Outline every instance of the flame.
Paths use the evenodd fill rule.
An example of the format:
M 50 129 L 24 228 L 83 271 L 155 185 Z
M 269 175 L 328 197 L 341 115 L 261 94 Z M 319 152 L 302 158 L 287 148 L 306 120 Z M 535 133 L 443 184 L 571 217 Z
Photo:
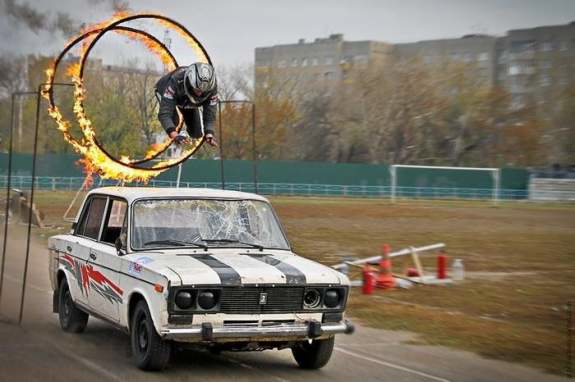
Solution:
M 186 147 L 180 158 L 160 161 L 149 168 L 135 168 L 131 165 L 135 162 L 123 154 L 118 162 L 112 158 L 97 145 L 95 131 L 90 120 L 87 116 L 83 104 L 86 94 L 80 74 L 80 65 L 87 53 L 87 49 L 97 34 L 95 33 L 83 40 L 79 62 L 70 65 L 66 70 L 66 75 L 71 78 L 74 85 L 74 101 L 73 108 L 83 136 L 79 141 L 70 134 L 70 123 L 65 120 L 57 106 L 50 104 L 48 111 L 50 116 L 56 121 L 57 127 L 63 134 L 65 141 L 72 145 L 75 151 L 84 157 L 80 162 L 88 174 L 97 173 L 102 179 L 115 179 L 127 182 L 137 181 L 147 182 L 152 178 L 157 176 L 168 168 L 178 163 L 183 158 L 192 154 L 202 143 L 203 139 L 195 139 Z M 155 55 L 169 68 L 174 68 L 174 64 L 169 54 L 163 49 L 161 45 L 141 34 L 123 30 L 114 30 L 114 32 L 124 35 L 135 41 L 141 42 L 151 53 Z M 174 29 L 183 37 L 203 63 L 209 61 L 200 48 L 198 43 L 181 28 L 176 25 L 161 19 L 154 19 L 168 28 Z M 129 15 L 126 11 L 115 14 L 111 19 L 84 28 L 81 33 L 87 33 L 99 30 Z M 170 144 L 172 140 L 168 139 L 161 143 L 152 145 L 143 159 L 147 160 L 155 156 Z M 55 62 L 45 73 L 49 84 L 53 81 L 55 74 Z M 49 99 L 50 85 L 44 89 L 43 96 Z M 182 127 L 181 123 L 178 130 Z

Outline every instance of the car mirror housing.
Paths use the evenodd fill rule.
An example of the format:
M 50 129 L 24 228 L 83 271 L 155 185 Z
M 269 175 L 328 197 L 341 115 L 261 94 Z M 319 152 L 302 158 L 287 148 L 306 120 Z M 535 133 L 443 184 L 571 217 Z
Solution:
M 123 249 L 125 248 L 124 244 L 121 238 L 121 236 L 119 236 L 115 241 L 115 247 L 119 256 L 121 256 L 125 255 L 125 253 Z

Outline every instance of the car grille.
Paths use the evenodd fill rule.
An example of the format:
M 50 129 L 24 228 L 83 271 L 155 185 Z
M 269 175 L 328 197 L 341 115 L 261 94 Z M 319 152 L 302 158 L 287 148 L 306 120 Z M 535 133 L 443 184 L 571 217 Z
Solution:
M 304 291 L 304 287 L 245 287 L 239 288 L 235 287 L 233 288 L 223 288 L 220 300 L 220 312 L 231 314 L 249 314 L 272 313 L 288 313 L 301 311 Z M 267 293 L 266 304 L 260 304 L 260 297 L 262 293 Z

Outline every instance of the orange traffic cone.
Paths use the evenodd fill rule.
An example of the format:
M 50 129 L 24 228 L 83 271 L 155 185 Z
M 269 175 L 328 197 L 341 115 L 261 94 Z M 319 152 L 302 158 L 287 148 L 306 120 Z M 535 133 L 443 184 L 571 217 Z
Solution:
M 390 248 L 388 244 L 384 244 L 382 250 L 382 258 L 380 262 L 380 271 L 377 280 L 376 284 L 378 288 L 385 289 L 389 289 L 395 287 L 395 281 L 392 274 L 391 265 L 391 260 L 389 256 Z

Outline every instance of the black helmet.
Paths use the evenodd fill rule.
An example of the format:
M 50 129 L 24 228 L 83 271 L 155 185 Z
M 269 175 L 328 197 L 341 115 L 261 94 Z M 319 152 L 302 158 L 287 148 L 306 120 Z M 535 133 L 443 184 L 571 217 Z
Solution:
M 214 69 L 210 64 L 197 62 L 199 63 L 190 64 L 185 70 L 184 88 L 188 97 L 194 102 L 200 102 L 208 96 L 216 87 L 216 81 Z

